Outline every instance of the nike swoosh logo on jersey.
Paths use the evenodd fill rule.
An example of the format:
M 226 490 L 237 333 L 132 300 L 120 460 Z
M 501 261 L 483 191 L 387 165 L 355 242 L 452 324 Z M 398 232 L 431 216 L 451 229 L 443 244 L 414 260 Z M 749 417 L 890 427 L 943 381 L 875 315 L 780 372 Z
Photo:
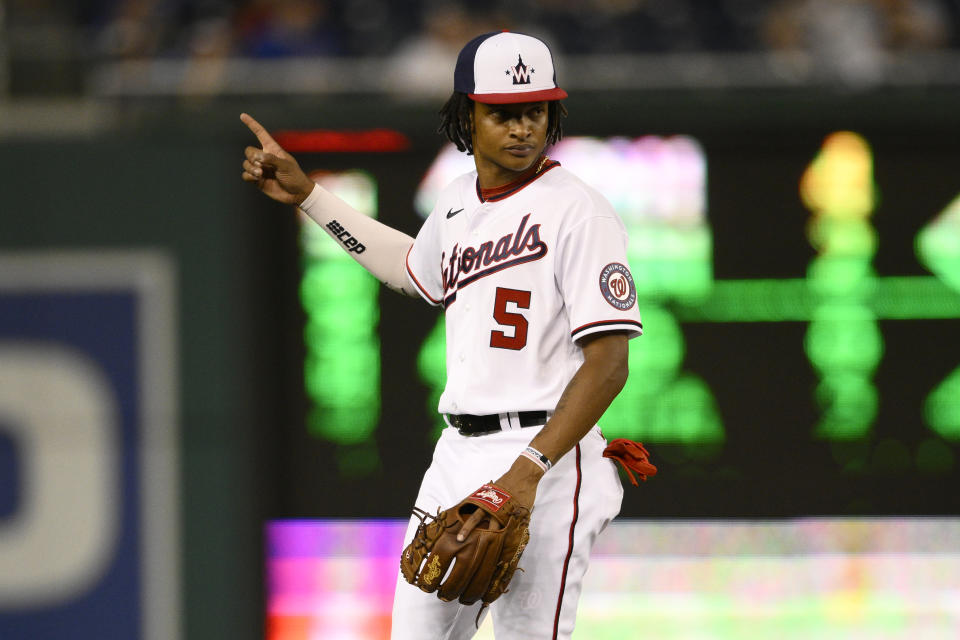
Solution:
M 453 217 L 464 210 L 463 208 L 459 209 L 455 211 L 450 208 L 446 214 L 446 218 L 449 219 Z

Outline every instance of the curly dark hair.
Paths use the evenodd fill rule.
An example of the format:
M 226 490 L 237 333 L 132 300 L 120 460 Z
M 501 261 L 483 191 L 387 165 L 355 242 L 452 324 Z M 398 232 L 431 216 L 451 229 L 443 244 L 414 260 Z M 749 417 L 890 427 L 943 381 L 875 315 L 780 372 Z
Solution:
M 451 96 L 439 112 L 441 122 L 437 132 L 445 135 L 461 151 L 465 151 L 472 156 L 473 150 L 470 124 L 474 107 L 474 102 L 466 93 L 454 91 Z M 547 146 L 555 143 L 561 139 L 563 135 L 561 119 L 567 115 L 567 111 L 564 105 L 559 101 L 547 101 L 548 111 Z

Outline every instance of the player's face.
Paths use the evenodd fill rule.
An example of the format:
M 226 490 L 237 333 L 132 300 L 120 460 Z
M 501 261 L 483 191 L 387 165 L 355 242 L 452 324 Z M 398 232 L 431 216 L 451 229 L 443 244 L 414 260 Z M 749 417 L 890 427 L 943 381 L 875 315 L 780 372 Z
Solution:
M 548 123 L 547 101 L 499 105 L 491 105 L 475 102 L 472 126 L 474 155 L 481 187 L 488 188 L 509 183 L 536 161 L 545 147 Z

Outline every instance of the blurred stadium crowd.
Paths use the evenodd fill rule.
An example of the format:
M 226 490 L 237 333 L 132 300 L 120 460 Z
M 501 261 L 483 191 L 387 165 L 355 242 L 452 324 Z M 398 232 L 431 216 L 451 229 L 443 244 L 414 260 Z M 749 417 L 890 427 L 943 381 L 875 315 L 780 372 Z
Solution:
M 251 59 L 389 57 L 399 64 L 427 64 L 434 59 L 449 60 L 471 35 L 504 28 L 546 37 L 560 55 L 679 53 L 695 52 L 742 53 L 793 51 L 849 60 L 895 52 L 960 50 L 960 0 L 463 0 L 459 2 L 428 0 L 83 0 L 8 0 L 0 11 L 0 65 L 21 70 L 7 93 L 36 92 L 40 86 L 30 87 L 29 64 L 54 59 L 74 61 L 62 74 L 75 75 L 80 65 L 137 60 L 243 57 Z
M 526 30 L 546 34 L 561 52 L 575 54 L 613 52 L 654 52 L 683 50 L 734 51 L 816 46 L 818 39 L 839 38 L 853 30 L 858 38 L 870 38 L 877 47 L 893 49 L 960 47 L 960 1 L 950 0 L 536 0 L 448 2 L 424 0 L 158 0 L 8 0 L 7 29 L 67 30 L 98 56 L 117 58 L 225 53 L 257 57 L 300 55 L 383 55 L 427 42 L 459 48 L 467 36 L 494 29 Z

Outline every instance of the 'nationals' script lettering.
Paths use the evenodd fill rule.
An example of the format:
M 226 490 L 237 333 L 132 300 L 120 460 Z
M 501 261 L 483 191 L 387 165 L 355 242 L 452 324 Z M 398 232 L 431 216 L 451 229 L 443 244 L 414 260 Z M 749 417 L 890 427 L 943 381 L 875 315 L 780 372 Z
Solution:
M 547 252 L 547 246 L 539 237 L 540 224 L 535 224 L 527 228 L 529 213 L 522 219 L 515 233 L 505 235 L 495 242 L 491 241 L 484 242 L 477 247 L 466 247 L 461 250 L 458 244 L 454 246 L 449 256 L 444 252 L 441 256 L 441 264 L 445 301 L 445 307 L 454 301 L 455 294 L 448 294 L 464 287 L 478 279 L 504 269 L 542 258 Z

